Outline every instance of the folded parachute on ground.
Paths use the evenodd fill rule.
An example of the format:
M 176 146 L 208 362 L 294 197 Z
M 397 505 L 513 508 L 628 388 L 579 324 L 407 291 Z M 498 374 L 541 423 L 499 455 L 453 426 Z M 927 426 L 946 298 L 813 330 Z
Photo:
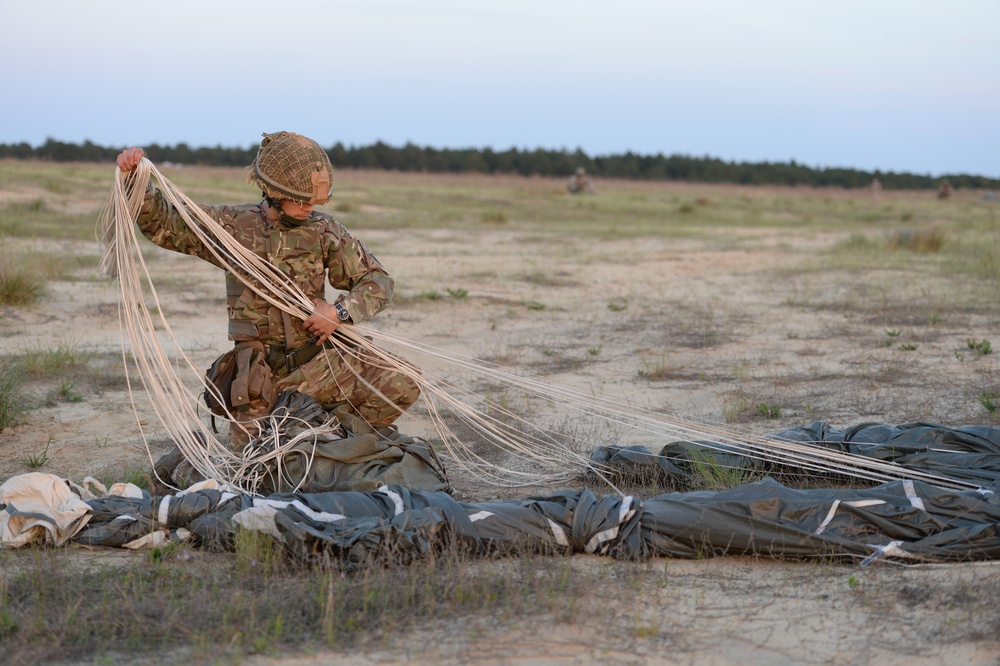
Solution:
M 730 555 L 773 557 L 853 557 L 867 562 L 876 557 L 925 561 L 1000 560 L 1000 503 L 991 491 L 952 491 L 914 481 L 898 481 L 867 489 L 790 489 L 769 478 L 721 492 L 702 491 L 666 494 L 647 499 L 612 496 L 598 497 L 589 490 L 561 492 L 519 500 L 464 504 L 446 493 L 387 486 L 372 492 L 291 493 L 257 497 L 210 488 L 192 488 L 180 495 L 134 498 L 111 496 L 87 501 L 89 517 L 67 541 L 95 545 L 136 547 L 179 537 L 216 550 L 231 548 L 237 528 L 256 530 L 273 535 L 304 559 L 324 554 L 351 567 L 369 566 L 386 557 L 403 562 L 436 549 L 457 547 L 476 555 L 532 553 L 593 553 L 634 561 L 657 556 L 685 558 Z M 0 523 L 20 513 L 15 500 L 4 494 L 8 484 L 24 485 L 17 476 L 0 487 Z M 12 547 L 26 545 L 24 541 L 4 544 Z
M 991 488 L 1000 493 L 1000 428 L 991 426 L 948 427 L 939 424 L 918 422 L 892 426 L 882 423 L 864 423 L 842 430 L 834 428 L 823 420 L 808 425 L 791 428 L 772 435 L 773 439 L 806 444 L 891 463 L 902 469 L 956 481 L 971 487 Z M 767 475 L 800 474 L 801 469 L 792 464 L 786 466 L 773 460 L 765 461 L 749 457 L 741 447 L 705 441 L 674 441 L 663 446 L 656 454 L 642 446 L 604 446 L 596 448 L 591 457 L 592 464 L 621 477 L 669 477 L 679 480 L 693 480 L 705 464 L 736 470 L 751 470 Z

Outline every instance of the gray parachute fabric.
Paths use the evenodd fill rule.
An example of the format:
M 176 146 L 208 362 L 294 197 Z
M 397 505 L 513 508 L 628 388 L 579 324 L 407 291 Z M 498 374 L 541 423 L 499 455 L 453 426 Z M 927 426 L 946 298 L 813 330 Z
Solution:
M 273 466 L 258 492 L 267 494 L 291 491 L 297 484 L 301 492 L 370 491 L 384 485 L 397 485 L 428 490 L 446 491 L 451 489 L 444 468 L 430 445 L 422 440 L 402 434 L 393 428 L 377 431 L 342 407 L 326 412 L 313 398 L 297 392 L 285 392 L 279 396 L 270 414 L 291 417 L 283 435 L 287 440 L 295 437 L 309 425 L 319 425 L 332 416 L 340 423 L 342 436 L 309 438 L 294 447 L 293 451 L 284 456 L 281 474 Z
M 840 431 L 821 420 L 808 425 L 792 428 L 773 434 L 774 438 L 823 447 L 893 463 L 903 468 L 974 484 L 1000 492 L 1000 428 L 989 426 L 968 426 L 955 428 L 931 423 L 912 423 L 893 426 L 880 423 L 863 423 Z M 596 448 L 590 459 L 595 465 L 629 478 L 646 476 L 657 471 L 663 475 L 683 480 L 694 479 L 699 465 L 706 463 L 732 469 L 755 470 L 763 474 L 796 473 L 796 468 L 783 469 L 774 463 L 764 463 L 747 457 L 737 448 L 710 442 L 675 441 L 665 444 L 656 455 L 643 446 L 624 447 L 606 446 Z
M 820 445 L 835 446 L 847 452 L 893 462 L 906 468 L 979 484 L 988 487 L 1000 481 L 1000 428 L 989 426 L 950 427 L 932 423 L 917 422 L 893 426 L 879 423 L 862 423 L 843 430 L 832 428 L 825 422 L 820 421 L 806 426 L 785 430 L 775 436 L 794 441 L 814 442 Z
M 926 423 L 894 427 L 870 423 L 839 432 L 820 422 L 785 432 L 782 436 L 882 457 L 898 463 L 961 471 L 984 484 L 977 490 L 948 490 L 921 481 L 899 480 L 869 488 L 790 489 L 770 477 L 723 491 L 672 492 L 645 499 L 597 495 L 589 490 L 568 490 L 518 500 L 462 503 L 446 492 L 387 483 L 372 491 L 278 492 L 257 496 L 228 492 L 205 482 L 173 496 L 128 498 L 112 495 L 82 502 L 71 497 L 80 487 L 54 476 L 35 473 L 13 478 L 0 488 L 0 527 L 4 547 L 21 547 L 58 529 L 60 543 L 134 547 L 181 538 L 209 548 L 230 549 L 239 528 L 271 534 L 299 557 L 332 559 L 351 569 L 387 562 L 404 563 L 440 549 L 458 549 L 479 556 L 527 553 L 556 554 L 589 553 L 633 561 L 662 556 L 688 558 L 733 555 L 781 558 L 822 557 L 853 558 L 865 563 L 881 558 L 903 561 L 951 562 L 1000 559 L 1000 500 L 996 479 L 998 429 L 989 427 L 949 428 Z M 664 446 L 673 456 L 656 456 L 644 450 L 606 448 L 595 453 L 605 465 L 613 461 L 647 470 L 685 473 L 692 460 L 701 454 L 697 443 L 683 442 Z M 378 450 L 368 461 L 345 463 L 332 456 L 338 465 L 361 465 L 326 477 L 322 484 L 374 483 L 389 476 L 386 472 L 354 474 L 352 470 L 380 470 Z M 49 527 L 26 534 L 16 529 L 28 514 Z M 752 464 L 730 449 L 712 452 L 727 464 Z
M 141 530 L 187 531 L 211 547 L 226 547 L 239 527 L 272 534 L 298 555 L 307 558 L 325 554 L 352 567 L 368 565 L 385 557 L 404 562 L 435 549 L 459 548 L 476 555 L 531 553 L 592 553 L 635 561 L 657 556 L 689 558 L 730 555 L 749 555 L 778 558 L 823 557 L 879 558 L 943 562 L 1000 559 L 1000 504 L 991 492 L 944 490 L 921 482 L 899 481 L 868 489 L 790 489 L 769 478 L 721 492 L 669 493 L 641 501 L 631 497 L 597 496 L 589 490 L 563 492 L 520 500 L 462 504 L 446 493 L 386 487 L 374 492 L 290 493 L 254 498 L 205 490 L 149 501 L 110 498 L 88 501 L 95 515 L 76 539 L 92 545 L 116 546 L 136 537 Z M 122 515 L 130 516 L 126 523 L 118 524 Z
M 451 487 L 444 468 L 430 444 L 418 438 L 405 435 L 390 427 L 377 431 L 342 407 L 327 412 L 315 399 L 295 391 L 287 391 L 279 395 L 265 422 L 280 424 L 277 442 L 291 441 L 309 429 L 333 421 L 334 427 L 305 438 L 282 455 L 280 467 L 274 460 L 264 469 L 258 471 L 260 482 L 256 492 L 265 495 L 295 490 L 306 493 L 337 491 L 370 491 L 384 485 L 397 485 L 426 490 L 449 491 Z M 201 479 L 183 460 L 178 449 L 157 460 L 156 469 L 159 476 L 184 486 Z M 273 450 L 273 431 L 266 429 L 256 441 L 266 450 Z

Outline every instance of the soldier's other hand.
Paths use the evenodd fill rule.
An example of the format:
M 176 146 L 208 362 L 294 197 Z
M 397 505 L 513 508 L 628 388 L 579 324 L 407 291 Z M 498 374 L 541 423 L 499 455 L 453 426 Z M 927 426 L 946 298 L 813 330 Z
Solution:
M 143 149 L 138 147 L 133 146 L 122 151 L 117 157 L 116 161 L 119 168 L 124 172 L 129 172 L 135 169 L 145 155 Z
M 312 314 L 303 322 L 303 328 L 318 337 L 316 344 L 321 345 L 336 331 L 339 326 L 339 321 L 335 307 L 321 299 L 314 299 L 314 309 Z

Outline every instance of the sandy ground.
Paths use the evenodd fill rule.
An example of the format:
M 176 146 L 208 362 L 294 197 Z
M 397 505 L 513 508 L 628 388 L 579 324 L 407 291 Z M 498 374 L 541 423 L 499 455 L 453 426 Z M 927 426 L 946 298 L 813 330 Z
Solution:
M 931 420 L 954 425 L 982 423 L 987 415 L 973 396 L 994 380 L 994 361 L 961 355 L 968 338 L 990 338 L 998 317 L 955 308 L 944 319 L 929 318 L 908 299 L 907 289 L 931 301 L 948 286 L 933 279 L 900 281 L 873 272 L 807 271 L 812 256 L 841 239 L 834 233 L 793 238 L 771 231 L 688 240 L 577 239 L 491 227 L 477 232 L 416 229 L 399 232 L 354 230 L 390 269 L 399 283 L 397 303 L 370 325 L 455 353 L 485 358 L 597 393 L 720 424 L 744 407 L 731 426 L 767 432 L 824 419 L 841 428 L 863 421 Z M 660 560 L 630 566 L 590 557 L 574 557 L 571 566 L 594 578 L 594 590 L 570 623 L 558 617 L 499 623 L 486 616 L 427 627 L 334 657 L 338 663 L 541 664 L 586 663 L 771 664 L 1000 664 L 1000 640 L 995 601 L 1000 590 L 1000 564 L 899 567 L 725 558 L 694 562 Z M 26 471 L 25 458 L 48 449 L 44 471 L 75 479 L 137 464 L 166 452 L 167 442 L 140 386 L 132 392 L 115 387 L 76 402 L 54 401 L 28 413 L 23 424 L 0 433 L 0 480 Z M 5 308 L 0 319 L 0 355 L 60 346 L 109 356 L 120 352 L 116 285 L 90 278 L 53 284 L 49 297 L 30 309 Z M 222 274 L 208 265 L 150 247 L 147 253 L 160 302 L 180 347 L 202 369 L 227 348 Z M 473 484 L 458 474 L 453 481 L 465 498 L 480 500 L 517 494 Z M 248 664 L 329 664 L 331 654 L 286 659 L 255 657 Z M 419 407 L 398 422 L 407 434 L 429 435 Z M 892 329 L 920 346 L 912 354 L 879 344 Z M 755 421 L 752 409 L 760 402 L 782 405 L 779 420 Z M 96 243 L 62 243 L 65 254 L 96 255 Z M 53 242 L 14 239 L 15 247 L 52 252 Z M 669 369 L 658 380 L 647 379 L 653 367 Z M 467 290 L 466 297 L 448 296 L 448 290 Z M 884 284 L 899 285 L 888 297 Z

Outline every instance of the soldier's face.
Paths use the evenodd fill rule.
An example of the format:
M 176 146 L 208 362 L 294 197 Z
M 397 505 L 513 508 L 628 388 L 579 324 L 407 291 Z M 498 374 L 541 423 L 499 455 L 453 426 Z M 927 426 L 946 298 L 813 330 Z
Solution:
M 298 220 L 306 220 L 313 211 L 313 204 L 307 203 L 301 203 L 291 200 L 281 200 L 280 203 L 283 214 Z

